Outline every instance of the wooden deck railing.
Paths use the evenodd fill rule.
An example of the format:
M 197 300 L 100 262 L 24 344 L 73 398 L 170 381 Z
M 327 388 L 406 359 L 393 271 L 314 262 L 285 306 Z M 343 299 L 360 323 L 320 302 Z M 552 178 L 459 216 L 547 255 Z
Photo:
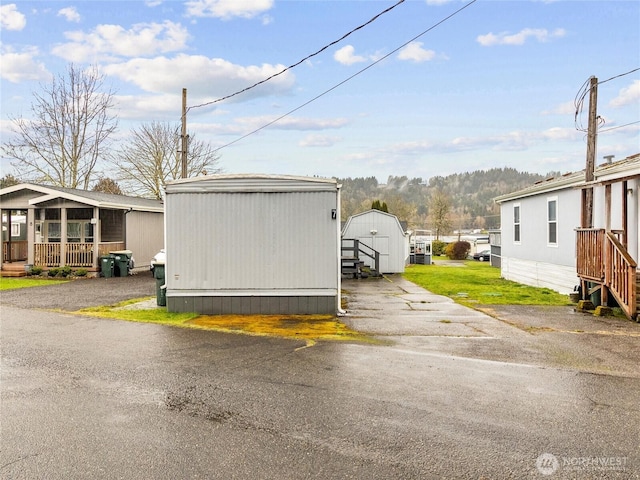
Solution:
M 48 242 L 46 243 L 38 243 L 34 244 L 34 265 L 44 267 L 56 267 L 60 266 L 61 243 L 56 243 Z
M 636 314 L 637 305 L 636 288 L 636 272 L 637 264 L 629 254 L 619 239 L 619 232 L 615 231 L 607 232 L 603 229 L 577 229 L 577 274 L 583 280 L 594 282 L 607 289 L 607 293 L 611 293 L 627 316 L 633 318 Z
M 604 278 L 604 247 L 603 249 L 605 229 L 577 229 L 577 273 L 580 278 L 601 283 Z
M 604 264 L 605 276 L 605 284 L 620 306 L 630 318 L 636 314 L 636 269 L 637 265 L 620 242 L 613 233 L 607 232 L 605 236 L 605 260 Z
M 47 267 L 58 267 L 62 265 L 67 265 L 73 267 L 94 267 L 94 244 L 74 242 L 65 244 L 66 255 L 66 260 L 64 264 L 61 263 L 61 243 L 46 242 L 34 244 L 34 264 L 38 266 Z M 105 242 L 98 245 L 98 256 L 107 255 L 109 252 L 123 250 L 125 246 L 124 242 Z

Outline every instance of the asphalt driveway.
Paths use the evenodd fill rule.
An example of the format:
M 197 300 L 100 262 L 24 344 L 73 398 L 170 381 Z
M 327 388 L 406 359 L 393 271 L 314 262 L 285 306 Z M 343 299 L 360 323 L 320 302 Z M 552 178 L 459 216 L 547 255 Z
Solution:
M 5 305 L 23 308 L 61 310 L 71 312 L 90 307 L 115 304 L 127 300 L 157 295 L 156 294 L 155 280 L 150 272 L 144 272 L 133 275 L 107 278 L 100 277 L 79 279 L 67 282 L 15 290 L 5 290 L 0 293 L 0 305 Z
M 640 426 L 637 324 L 618 319 L 598 319 L 566 309 L 554 310 L 497 308 L 484 312 L 472 311 L 396 277 L 344 282 L 350 312 L 342 321 L 386 340 L 382 345 L 322 341 L 311 347 L 302 341 L 248 336 L 94 318 L 66 313 L 83 307 L 154 295 L 155 279 L 145 274 L 125 278 L 95 279 L 1 293 L 1 421 L 0 478 L 114 478 L 327 479 L 524 479 L 639 478 L 640 454 L 637 436 Z

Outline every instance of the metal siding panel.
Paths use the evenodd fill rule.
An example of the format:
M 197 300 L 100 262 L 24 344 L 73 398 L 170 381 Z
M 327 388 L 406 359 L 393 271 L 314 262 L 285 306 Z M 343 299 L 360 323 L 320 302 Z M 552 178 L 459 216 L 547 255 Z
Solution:
M 337 288 L 337 247 L 336 220 L 331 219 L 331 210 L 337 207 L 337 192 L 288 192 L 284 193 L 201 193 L 173 194 L 167 196 L 167 259 L 168 285 L 170 289 L 238 289 Z
M 164 246 L 164 214 L 160 213 L 132 211 L 126 215 L 126 247 L 133 252 L 133 256 L 136 268 L 149 267 L 150 261 Z

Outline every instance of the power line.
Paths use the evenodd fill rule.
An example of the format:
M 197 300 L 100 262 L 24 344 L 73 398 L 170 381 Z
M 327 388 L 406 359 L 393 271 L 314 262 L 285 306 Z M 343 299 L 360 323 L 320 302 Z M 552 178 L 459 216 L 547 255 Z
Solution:
M 238 95 L 254 88 L 272 79 L 301 64 L 311 58 L 321 53 L 332 46 L 340 42 L 357 31 L 372 23 L 384 14 L 385 14 L 392 10 L 405 1 L 406 0 L 399 0 L 397 3 L 379 13 L 366 22 L 353 29 L 339 38 L 324 46 L 320 49 L 295 63 L 272 75 L 267 78 L 233 93 L 209 102 L 204 103 L 190 107 L 187 111 L 217 103 Z
M 607 82 L 614 79 L 624 76 L 628 75 L 637 71 L 640 70 L 640 67 L 639 67 L 625 73 L 620 74 L 612 77 L 603 81 L 598 82 L 598 84 L 606 83 Z
M 598 133 L 602 133 L 621 128 L 636 124 L 640 123 L 640 121 L 635 121 L 626 124 L 614 127 L 611 127 L 603 130 L 599 130 Z
M 387 58 L 417 39 L 421 37 L 450 19 L 477 1 L 478 0 L 471 0 L 471 1 L 419 34 L 412 38 L 382 57 L 363 68 L 340 82 L 302 104 L 262 126 L 232 141 L 217 148 L 216 151 L 220 150 L 236 143 L 270 126 L 304 107 L 341 86 Z

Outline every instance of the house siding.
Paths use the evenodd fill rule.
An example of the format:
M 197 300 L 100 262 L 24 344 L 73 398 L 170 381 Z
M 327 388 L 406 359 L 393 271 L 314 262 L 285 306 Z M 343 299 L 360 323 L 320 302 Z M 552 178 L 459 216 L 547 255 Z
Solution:
M 160 213 L 132 211 L 126 214 L 126 241 L 127 249 L 132 251 L 135 262 L 135 271 L 148 270 L 150 265 L 150 261 L 164 246 L 164 214 Z
M 171 311 L 194 311 L 205 313 L 335 313 L 338 307 L 339 278 L 337 218 L 333 218 L 332 211 L 338 215 L 339 192 L 335 183 L 325 185 L 314 183 L 307 184 L 303 181 L 287 181 L 280 178 L 246 179 L 233 180 L 225 176 L 219 180 L 168 185 L 166 199 L 167 308 Z
M 574 290 L 575 286 L 579 284 L 579 280 L 576 274 L 575 266 L 565 266 L 549 263 L 503 256 L 501 259 L 501 275 L 505 279 L 532 286 L 549 288 L 563 294 L 569 294 Z
M 501 216 L 503 220 L 501 240 L 501 270 L 504 278 L 528 285 L 549 287 L 562 293 L 570 293 L 577 283 L 576 268 L 576 239 L 575 232 L 580 220 L 580 191 L 572 188 L 550 192 L 501 203 Z M 547 204 L 552 199 L 557 201 L 557 242 L 554 246 L 548 243 Z M 520 242 L 514 242 L 513 205 L 520 205 Z

